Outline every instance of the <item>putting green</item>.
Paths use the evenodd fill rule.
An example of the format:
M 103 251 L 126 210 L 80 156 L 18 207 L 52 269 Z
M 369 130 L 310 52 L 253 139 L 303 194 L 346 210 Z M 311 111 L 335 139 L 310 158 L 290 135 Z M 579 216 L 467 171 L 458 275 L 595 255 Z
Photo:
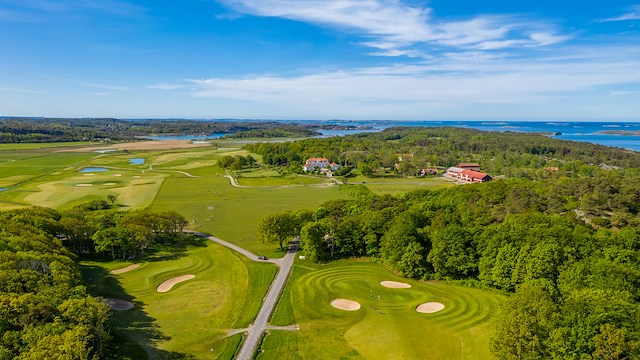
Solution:
M 490 359 L 489 344 L 492 323 L 498 314 L 503 297 L 491 292 L 446 284 L 418 282 L 397 277 L 378 264 L 358 261 L 340 261 L 326 265 L 315 265 L 303 262 L 297 264 L 290 283 L 272 321 L 276 325 L 290 325 L 286 322 L 298 324 L 300 331 L 291 334 L 267 336 L 263 344 L 263 353 L 260 358 L 270 359 L 272 354 L 282 353 L 280 347 L 286 346 L 280 339 L 284 336 L 297 338 L 297 348 L 294 352 L 303 358 L 324 359 L 352 358 L 377 359 Z M 337 298 L 349 299 L 361 303 L 361 309 L 354 311 L 342 311 L 331 306 L 331 301 Z M 417 305 L 429 302 L 443 303 L 446 307 L 437 313 L 425 314 L 416 312 Z M 408 283 L 413 287 L 403 289 L 383 287 L 379 282 L 388 280 Z
M 121 268 L 127 264 L 87 262 L 82 262 L 82 272 L 92 294 L 125 300 L 135 304 L 134 308 L 128 311 L 113 313 L 114 334 L 119 340 L 120 346 L 128 347 L 131 358 L 180 358 L 185 355 L 197 358 L 210 358 L 228 352 L 230 347 L 237 346 L 237 339 L 225 338 L 229 330 L 248 326 L 259 310 L 263 298 L 276 272 L 275 265 L 252 262 L 219 245 L 207 241 L 204 246 L 188 248 L 184 251 L 167 250 L 150 258 L 133 271 L 111 276 L 108 270 Z M 194 274 L 194 279 L 176 284 L 169 292 L 159 293 L 156 289 L 158 285 L 167 280 L 185 274 Z

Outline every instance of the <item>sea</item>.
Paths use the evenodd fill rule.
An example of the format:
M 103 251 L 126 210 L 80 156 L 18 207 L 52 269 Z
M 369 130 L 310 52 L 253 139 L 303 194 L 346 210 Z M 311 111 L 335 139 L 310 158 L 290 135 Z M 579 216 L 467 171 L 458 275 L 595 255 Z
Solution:
M 592 143 L 632 150 L 640 152 L 640 122 L 574 122 L 532 121 L 386 121 L 364 120 L 359 121 L 333 120 L 324 121 L 316 120 L 285 120 L 281 121 L 275 120 L 284 123 L 297 123 L 331 125 L 345 125 L 358 127 L 357 129 L 349 130 L 319 130 L 321 137 L 343 136 L 353 134 L 371 132 L 378 132 L 390 127 L 400 126 L 423 127 L 440 127 L 444 126 L 476 129 L 486 131 L 532 132 L 549 134 L 550 137 L 558 139 Z M 176 140 L 180 139 L 195 140 L 215 139 L 226 135 L 219 133 L 206 136 L 185 135 L 181 136 L 158 136 L 149 138 L 157 140 Z

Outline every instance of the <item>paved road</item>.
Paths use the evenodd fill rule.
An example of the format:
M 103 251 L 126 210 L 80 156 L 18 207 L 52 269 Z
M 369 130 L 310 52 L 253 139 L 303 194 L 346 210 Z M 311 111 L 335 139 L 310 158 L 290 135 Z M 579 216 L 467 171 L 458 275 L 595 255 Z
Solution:
M 249 329 L 248 334 L 236 359 L 239 360 L 250 360 L 255 351 L 262 334 L 267 326 L 269 318 L 275 307 L 292 268 L 293 263 L 298 244 L 298 237 L 292 243 L 287 253 L 281 260 L 280 269 L 275 280 L 272 284 L 263 302 L 263 304 L 254 322 Z
M 251 260 L 261 262 L 265 262 L 272 263 L 280 267 L 284 258 L 276 259 L 267 259 L 263 260 L 259 259 L 259 256 L 239 246 L 207 234 L 200 232 L 188 230 L 184 230 L 185 233 L 191 233 L 208 239 L 219 244 L 238 252 Z
M 254 322 L 248 329 L 248 334 L 236 359 L 239 360 L 251 360 L 263 332 L 267 329 L 280 329 L 277 327 L 271 327 L 267 326 L 268 321 L 278 301 L 292 268 L 297 250 L 298 250 L 299 236 L 294 239 L 284 257 L 279 259 L 274 259 L 260 260 L 258 256 L 247 250 L 236 245 L 201 232 L 186 230 L 184 232 L 191 233 L 206 238 L 240 253 L 252 260 L 256 261 L 272 263 L 280 267 L 279 271 L 268 292 L 263 300 L 263 304 Z M 295 330 L 291 327 L 284 327 L 280 330 Z

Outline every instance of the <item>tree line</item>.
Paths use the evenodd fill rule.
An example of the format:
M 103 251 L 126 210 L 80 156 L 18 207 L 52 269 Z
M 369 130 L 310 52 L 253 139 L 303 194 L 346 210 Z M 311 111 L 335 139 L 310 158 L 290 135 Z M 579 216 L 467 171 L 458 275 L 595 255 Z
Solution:
M 90 210 L 103 208 L 106 202 L 101 202 L 62 211 L 38 207 L 12 210 L 0 212 L 0 359 L 103 359 L 109 351 L 109 309 L 102 299 L 88 295 L 76 263 L 77 258 L 89 256 L 105 256 L 111 259 L 126 259 L 130 257 L 143 255 L 153 244 L 180 245 L 187 240 L 181 231 L 188 223 L 182 216 L 174 212 L 161 213 L 144 210 L 121 212 L 110 210 Z
M 282 241 L 299 233 L 301 250 L 308 260 L 321 262 L 339 258 L 370 257 L 403 276 L 420 279 L 440 279 L 513 293 L 501 319 L 497 324 L 492 347 L 494 354 L 503 359 L 627 359 L 640 357 L 640 177 L 623 176 L 617 172 L 586 178 L 562 178 L 543 181 L 521 180 L 502 180 L 435 191 L 414 191 L 400 198 L 375 195 L 361 185 L 342 186 L 353 199 L 328 201 L 314 211 L 295 211 L 269 215 L 261 223 L 257 230 L 264 241 Z M 283 221 L 290 226 L 279 230 Z
M 284 143 L 257 143 L 245 145 L 245 149 L 262 156 L 265 164 L 282 167 L 292 172 L 300 172 L 305 161 L 311 157 L 325 157 L 336 163 L 357 168 L 363 175 L 376 176 L 392 173 L 407 175 L 417 175 L 424 167 L 433 166 L 444 168 L 455 166 L 459 162 L 479 162 L 484 172 L 494 175 L 534 179 L 555 178 L 562 176 L 591 176 L 612 170 L 638 173 L 640 166 L 640 153 L 593 144 L 553 139 L 543 134 L 496 132 L 484 132 L 479 130 L 445 127 L 438 128 L 408 127 L 387 128 L 381 132 L 320 139 L 316 138 Z M 411 156 L 399 161 L 399 154 L 411 154 Z

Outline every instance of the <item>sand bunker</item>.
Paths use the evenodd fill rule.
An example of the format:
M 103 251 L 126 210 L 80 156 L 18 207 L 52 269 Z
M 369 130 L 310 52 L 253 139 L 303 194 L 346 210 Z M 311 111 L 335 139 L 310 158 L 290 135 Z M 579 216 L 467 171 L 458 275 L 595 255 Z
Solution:
M 435 313 L 440 311 L 444 309 L 446 307 L 442 304 L 437 302 L 429 302 L 418 305 L 416 308 L 416 311 L 422 313 Z
M 120 177 L 123 175 L 121 174 L 115 174 L 112 176 L 116 177 Z
M 95 176 L 95 174 L 93 173 L 86 173 L 82 175 L 86 176 Z
M 115 185 L 117 184 L 115 183 L 109 182 L 111 183 L 105 183 L 102 185 L 106 186 L 110 186 Z
M 336 299 L 331 302 L 331 305 L 335 308 L 342 310 L 349 311 L 355 311 L 360 309 L 361 305 L 357 302 L 349 300 L 343 299 Z
M 379 283 L 381 285 L 388 288 L 411 288 L 411 285 L 406 283 L 391 281 L 383 281 Z
M 94 185 L 92 184 L 77 184 L 74 186 L 79 187 L 91 187 Z
M 134 306 L 132 303 L 127 301 L 115 298 L 107 298 L 106 297 L 105 302 L 112 310 L 120 311 L 124 311 L 132 309 Z
M 189 275 L 184 275 L 169 279 L 163 282 L 157 287 L 157 291 L 162 293 L 167 292 L 172 289 L 173 286 L 181 282 L 183 282 L 194 278 L 195 276 L 196 275 L 187 274 Z
M 126 267 L 118 269 L 112 270 L 109 272 L 112 274 L 120 274 L 125 273 L 129 271 L 139 267 L 141 265 L 137 264 L 133 264 Z

